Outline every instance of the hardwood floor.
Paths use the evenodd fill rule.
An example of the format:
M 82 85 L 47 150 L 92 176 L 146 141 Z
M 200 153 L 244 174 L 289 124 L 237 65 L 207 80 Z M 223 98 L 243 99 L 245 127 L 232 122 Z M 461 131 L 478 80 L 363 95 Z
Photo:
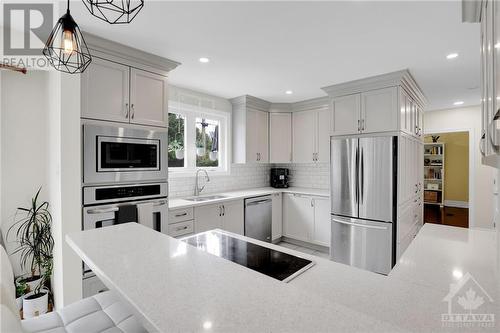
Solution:
M 424 223 L 429 223 L 446 225 L 458 227 L 468 228 L 469 224 L 468 217 L 468 208 L 444 207 L 442 208 L 438 206 L 432 205 L 425 205 L 424 212 Z

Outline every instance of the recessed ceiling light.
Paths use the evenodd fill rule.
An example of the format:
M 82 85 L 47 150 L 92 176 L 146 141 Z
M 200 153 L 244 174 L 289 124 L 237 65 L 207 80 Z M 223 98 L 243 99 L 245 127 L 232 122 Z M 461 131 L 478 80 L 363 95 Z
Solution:
M 464 101 L 457 101 L 452 104 L 456 106 L 457 106 L 465 104 L 464 103 Z
M 199 57 L 199 62 L 203 63 L 207 63 L 211 61 L 209 59 L 205 57 L 201 57 L 200 59 Z
M 458 53 L 452 53 L 450 54 L 449 54 L 445 57 L 448 59 L 453 59 L 458 57 Z
M 294 93 L 292 92 L 294 91 L 288 90 L 284 92 L 286 93 L 284 94 L 290 95 Z

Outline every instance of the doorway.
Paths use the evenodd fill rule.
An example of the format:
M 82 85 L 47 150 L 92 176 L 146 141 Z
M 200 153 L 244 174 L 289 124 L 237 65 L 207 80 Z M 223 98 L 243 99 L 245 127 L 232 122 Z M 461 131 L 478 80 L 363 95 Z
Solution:
M 469 131 L 458 131 L 456 132 L 450 132 L 426 134 L 424 140 L 424 223 L 430 223 L 469 228 L 469 205 L 470 201 L 469 194 Z

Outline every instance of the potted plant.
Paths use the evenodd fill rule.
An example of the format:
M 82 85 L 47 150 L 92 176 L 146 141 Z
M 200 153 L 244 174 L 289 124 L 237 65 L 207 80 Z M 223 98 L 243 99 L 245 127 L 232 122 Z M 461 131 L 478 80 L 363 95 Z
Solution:
M 184 157 L 184 148 L 182 142 L 179 141 L 175 139 L 171 141 L 168 146 L 168 151 L 170 152 L 174 152 L 177 159 L 183 159 Z
M 212 161 L 216 161 L 218 157 L 218 152 L 216 151 L 211 151 L 209 154 L 209 159 Z
M 30 291 L 23 299 L 23 314 L 25 318 L 30 318 L 47 312 L 48 308 L 48 301 L 50 290 L 50 278 L 52 274 L 53 260 L 52 252 L 53 252 L 54 241 L 51 230 L 52 217 L 48 209 L 50 204 L 46 201 L 39 203 L 38 199 L 41 189 L 40 187 L 33 199 L 32 197 L 31 206 L 27 208 L 19 207 L 16 216 L 20 213 L 24 215 L 12 225 L 8 232 L 10 233 L 13 227 L 17 226 L 16 236 L 19 246 L 13 253 L 20 253 L 20 259 L 21 267 L 24 269 L 28 266 L 31 276 L 20 280 L 19 284 L 24 282 L 28 285 L 34 281 L 39 280 L 38 284 L 30 286 Z
M 197 143 L 196 141 L 196 152 L 197 156 L 202 157 L 205 155 L 205 151 L 206 151 L 204 146 L 202 142 L 198 141 Z
M 27 283 L 22 279 L 17 279 L 15 284 L 16 286 L 16 301 L 18 309 L 18 310 L 22 310 L 23 300 L 25 296 L 28 292 L 29 291 L 29 287 Z

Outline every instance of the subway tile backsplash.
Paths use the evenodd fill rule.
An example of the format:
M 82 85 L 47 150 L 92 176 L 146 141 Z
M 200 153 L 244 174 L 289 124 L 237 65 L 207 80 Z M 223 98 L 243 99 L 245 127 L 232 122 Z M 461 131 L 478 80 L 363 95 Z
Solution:
M 205 194 L 222 192 L 252 188 L 265 187 L 269 186 L 270 180 L 270 169 L 273 167 L 281 167 L 290 169 L 290 186 L 323 189 L 329 189 L 329 163 L 323 164 L 264 164 L 260 165 L 250 164 L 235 164 L 231 165 L 231 175 L 210 176 L 211 181 L 206 186 L 202 193 Z M 169 192 L 170 198 L 184 197 L 194 195 L 195 177 L 194 175 L 187 177 L 177 177 L 169 179 Z M 201 179 L 204 174 L 200 174 Z M 202 179 L 199 183 L 202 184 Z
M 290 170 L 290 174 L 289 179 L 290 186 L 320 189 L 329 189 L 329 163 L 311 163 L 309 164 L 276 164 L 272 167 L 287 168 Z

